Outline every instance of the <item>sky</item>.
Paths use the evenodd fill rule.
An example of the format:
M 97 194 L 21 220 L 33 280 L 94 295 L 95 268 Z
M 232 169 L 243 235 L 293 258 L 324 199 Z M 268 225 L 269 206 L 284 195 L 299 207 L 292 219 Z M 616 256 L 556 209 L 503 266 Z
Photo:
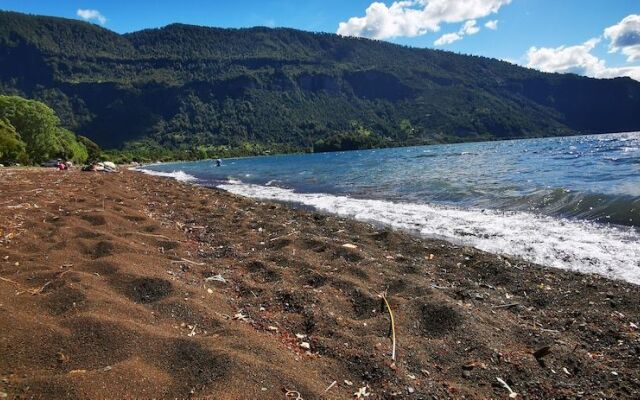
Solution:
M 120 33 L 163 26 L 174 22 L 219 27 L 249 27 L 254 26 L 287 27 L 311 31 L 331 32 L 347 36 L 359 36 L 422 48 L 433 48 L 496 58 L 548 72 L 568 72 L 601 78 L 628 76 L 640 81 L 640 0 L 400 0 L 396 1 L 348 0 L 173 0 L 0 0 L 0 9 L 85 20 Z

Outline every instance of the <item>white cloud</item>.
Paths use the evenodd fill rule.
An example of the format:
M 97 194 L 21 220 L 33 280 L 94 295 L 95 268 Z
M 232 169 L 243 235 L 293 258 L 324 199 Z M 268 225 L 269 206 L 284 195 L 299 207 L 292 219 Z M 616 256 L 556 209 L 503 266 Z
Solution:
M 434 41 L 434 45 L 440 46 L 452 43 L 462 39 L 466 35 L 473 35 L 479 32 L 481 28 L 477 27 L 477 23 L 476 20 L 468 20 L 463 25 L 457 33 L 448 33 L 441 36 L 441 37 Z
M 434 45 L 439 46 L 440 46 L 452 43 L 462 39 L 462 36 L 457 33 L 449 33 L 443 35 L 435 41 L 434 40 Z
M 531 47 L 527 53 L 528 67 L 535 68 L 545 72 L 569 72 L 581 74 L 589 74 L 604 67 L 604 61 L 600 60 L 595 56 L 590 53 L 600 40 L 592 39 L 582 44 L 568 47 L 562 46 L 555 48 L 544 48 Z
M 610 78 L 623 76 L 627 76 L 640 81 L 640 66 L 634 66 L 611 68 L 606 66 L 605 61 L 595 56 L 591 52 L 596 46 L 600 42 L 600 38 L 593 38 L 582 44 L 574 46 L 562 46 L 554 48 L 543 48 L 531 47 L 527 53 L 527 67 L 534 68 L 546 72 L 573 73 L 598 78 Z
M 106 24 L 107 20 L 107 18 L 101 14 L 98 10 L 88 9 L 78 9 L 76 13 L 79 17 L 86 21 L 96 20 L 99 24 L 104 25 Z
M 497 30 L 498 26 L 498 20 L 491 20 L 487 22 L 483 25 L 488 29 L 493 30 Z
M 627 61 L 632 62 L 640 60 L 640 15 L 636 15 L 632 14 L 627 16 L 618 23 L 605 29 L 604 33 L 604 37 L 610 41 L 609 48 L 611 52 L 616 52 L 620 51 L 627 56 Z
M 479 32 L 480 28 L 476 26 L 476 20 L 469 20 L 468 22 L 467 20 L 461 29 L 460 32 L 465 34 L 466 35 L 473 35 Z
M 389 6 L 381 2 L 374 2 L 369 5 L 363 17 L 353 17 L 345 22 L 340 22 L 337 32 L 340 35 L 366 37 L 377 39 L 384 39 L 396 37 L 412 37 L 422 35 L 429 32 L 436 32 L 440 30 L 440 25 L 444 23 L 458 23 L 484 17 L 498 12 L 501 7 L 509 4 L 512 0 L 400 0 L 394 2 Z

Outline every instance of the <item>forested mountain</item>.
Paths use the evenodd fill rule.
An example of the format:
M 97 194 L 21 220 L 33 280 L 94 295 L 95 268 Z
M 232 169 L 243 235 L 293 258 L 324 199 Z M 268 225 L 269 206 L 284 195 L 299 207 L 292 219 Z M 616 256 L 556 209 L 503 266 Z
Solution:
M 440 51 L 405 47 L 383 42 L 287 29 L 219 29 L 178 24 L 121 35 L 86 22 L 0 11 L 0 94 L 14 94 L 41 100 L 54 109 L 65 127 L 92 139 L 104 147 L 120 147 L 134 141 L 174 148 L 200 146 L 286 145 L 295 148 L 347 148 L 426 143 L 447 141 L 558 135 L 579 132 L 603 132 L 640 130 L 640 83 L 627 78 L 599 80 L 572 75 L 546 74 L 492 59 Z

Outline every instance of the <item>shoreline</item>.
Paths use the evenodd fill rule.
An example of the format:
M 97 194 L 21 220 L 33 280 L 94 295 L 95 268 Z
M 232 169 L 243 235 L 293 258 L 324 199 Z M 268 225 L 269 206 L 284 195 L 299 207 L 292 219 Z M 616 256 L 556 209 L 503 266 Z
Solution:
M 430 143 L 403 145 L 386 147 L 378 147 L 349 150 L 342 150 L 325 152 L 299 151 L 278 153 L 246 155 L 223 157 L 225 159 L 238 159 L 260 157 L 269 157 L 294 155 L 317 154 L 340 152 L 374 151 L 378 150 L 397 149 L 420 147 L 443 146 L 452 145 L 501 142 L 520 141 L 559 138 L 569 138 L 598 135 L 597 136 L 639 133 L 640 131 L 635 131 L 610 132 L 603 133 L 591 132 L 592 133 L 579 132 L 558 136 L 535 135 L 531 137 L 514 137 L 474 140 L 466 140 L 437 143 Z M 204 161 L 213 161 L 219 157 L 214 157 L 210 158 L 186 159 L 179 159 L 164 161 L 158 161 L 149 163 L 145 162 L 141 163 L 141 166 L 157 164 L 174 164 Z M 107 149 L 107 151 L 111 151 L 115 149 Z
M 344 218 L 241 197 L 222 191 L 128 171 L 112 174 L 5 169 L 0 169 L 0 227 L 0 326 L 0 352 L 5 360 L 0 367 L 0 390 L 12 398 L 170 397 L 237 398 L 282 398 L 287 390 L 299 392 L 303 398 L 348 398 L 365 386 L 375 397 L 502 398 L 510 394 L 496 379 L 502 379 L 523 398 L 580 397 L 634 398 L 640 394 L 639 359 L 640 292 L 635 284 L 540 266 L 433 239 L 420 239 L 411 235 Z M 378 295 L 385 292 L 395 316 L 398 345 L 398 359 L 392 363 L 389 319 Z
M 215 183 L 204 181 L 179 169 L 170 172 L 147 169 L 142 166 L 135 171 L 207 187 L 219 189 L 257 201 L 272 201 L 309 211 L 325 213 L 376 225 L 380 228 L 396 229 L 424 239 L 437 239 L 461 246 L 469 246 L 497 255 L 519 258 L 526 262 L 582 273 L 596 273 L 606 278 L 640 284 L 637 261 L 640 256 L 637 245 L 640 241 L 640 230 L 634 225 L 620 225 L 519 210 L 465 208 L 436 204 L 356 197 L 346 195 L 315 192 L 299 192 L 291 188 L 283 188 L 276 186 L 247 183 L 234 179 Z

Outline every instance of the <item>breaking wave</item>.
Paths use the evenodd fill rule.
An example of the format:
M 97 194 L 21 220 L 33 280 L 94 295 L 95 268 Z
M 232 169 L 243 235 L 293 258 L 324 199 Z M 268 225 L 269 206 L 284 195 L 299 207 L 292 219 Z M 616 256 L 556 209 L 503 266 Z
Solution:
M 198 181 L 198 178 L 188 174 L 181 170 L 174 171 L 170 172 L 165 172 L 155 171 L 143 168 L 135 168 L 134 170 L 150 175 L 171 178 L 183 182 L 193 182 Z
M 467 209 L 436 205 L 394 202 L 386 200 L 358 199 L 344 196 L 316 193 L 301 193 L 273 186 L 264 186 L 232 181 L 217 186 L 223 189 L 236 194 L 252 198 L 296 203 L 323 211 L 364 221 L 380 223 L 396 228 L 410 231 L 426 237 L 443 239 L 459 244 L 471 246 L 488 252 L 519 257 L 532 263 L 585 273 L 596 273 L 611 278 L 624 280 L 640 285 L 640 235 L 635 228 L 600 224 L 592 222 L 566 219 L 520 211 L 510 211 Z

